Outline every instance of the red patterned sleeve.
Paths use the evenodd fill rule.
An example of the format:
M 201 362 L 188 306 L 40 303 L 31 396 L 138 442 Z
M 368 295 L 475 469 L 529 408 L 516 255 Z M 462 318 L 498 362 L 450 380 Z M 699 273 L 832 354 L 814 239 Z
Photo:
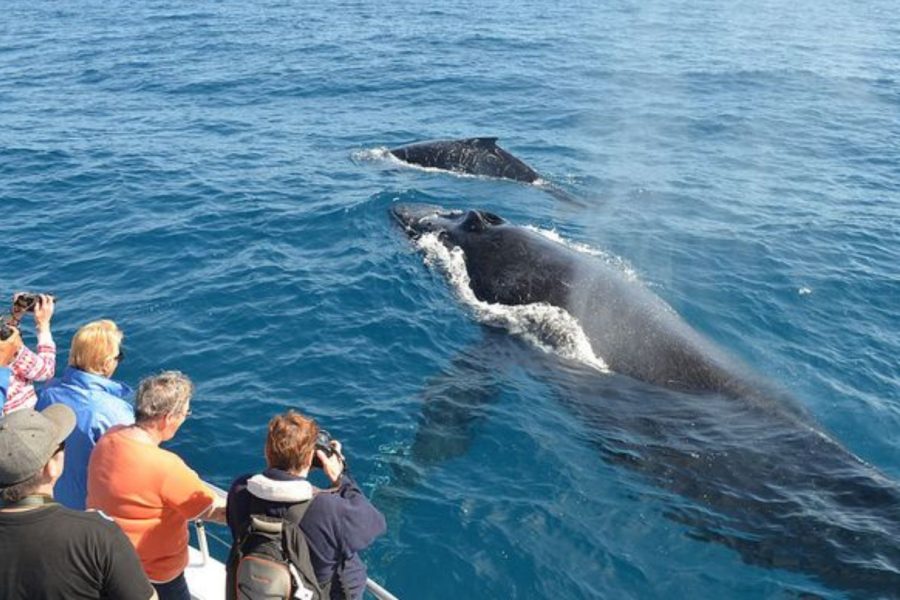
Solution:
M 53 377 L 55 373 L 56 351 L 56 346 L 50 334 L 39 334 L 38 353 L 32 352 L 28 347 L 23 347 L 16 359 L 10 366 L 14 375 L 21 379 L 29 381 L 44 381 Z

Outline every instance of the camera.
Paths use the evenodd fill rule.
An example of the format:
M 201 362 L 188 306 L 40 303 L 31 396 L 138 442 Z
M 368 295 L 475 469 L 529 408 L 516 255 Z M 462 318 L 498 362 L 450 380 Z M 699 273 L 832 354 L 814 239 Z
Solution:
M 14 295 L 13 306 L 14 312 L 34 312 L 36 306 L 40 298 L 40 293 L 22 292 Z M 55 297 L 49 294 L 46 294 L 52 299 L 55 301 Z
M 7 317 L 0 317 L 0 341 L 4 341 L 8 339 L 13 333 L 12 325 L 7 319 Z
M 324 429 L 320 429 L 316 439 L 315 448 L 317 450 L 321 450 L 329 457 L 335 454 L 336 450 L 331 445 L 332 437 L 328 431 Z M 317 454 L 314 453 L 313 458 L 312 467 L 323 468 L 323 465 Z
M 24 313 L 33 313 L 40 299 L 41 294 L 28 292 L 20 292 L 13 295 L 12 309 L 9 313 L 0 316 L 0 341 L 4 341 L 12 335 L 14 327 L 18 327 L 21 318 Z M 55 297 L 49 294 L 47 296 L 55 301 Z

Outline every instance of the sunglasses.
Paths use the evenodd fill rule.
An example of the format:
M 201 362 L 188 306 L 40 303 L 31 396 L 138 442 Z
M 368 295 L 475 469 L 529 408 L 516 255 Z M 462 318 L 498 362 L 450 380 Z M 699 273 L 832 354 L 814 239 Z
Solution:
M 119 352 L 118 353 L 114 358 L 117 362 L 121 363 L 124 360 L 125 356 L 124 349 L 120 348 Z
M 59 453 L 65 450 L 65 444 L 66 446 L 65 440 L 60 443 L 56 449 L 53 454 L 54 456 Z

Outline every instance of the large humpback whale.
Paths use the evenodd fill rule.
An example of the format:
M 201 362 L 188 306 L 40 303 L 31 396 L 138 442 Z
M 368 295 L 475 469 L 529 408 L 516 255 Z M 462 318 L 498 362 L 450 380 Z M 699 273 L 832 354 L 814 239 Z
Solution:
M 498 146 L 496 137 L 478 137 L 465 139 L 423 142 L 395 148 L 389 150 L 391 154 L 402 161 L 420 166 L 455 172 L 499 178 L 534 184 L 541 178 L 536 171 L 508 152 Z
M 594 442 L 605 457 L 694 502 L 697 508 L 675 505 L 666 515 L 686 525 L 694 537 L 727 545 L 752 564 L 803 572 L 858 597 L 900 597 L 900 487 L 828 435 L 786 394 L 765 382 L 696 331 L 659 297 L 600 258 L 586 254 L 487 212 L 450 210 L 430 205 L 395 204 L 390 211 L 411 238 L 433 233 L 448 248 L 462 250 L 472 292 L 480 301 L 508 305 L 544 303 L 564 309 L 578 321 L 597 356 L 601 356 L 616 375 L 548 369 L 544 375 L 555 384 L 560 400 L 599 432 Z M 441 414 L 440 401 L 428 405 L 419 438 L 447 438 L 447 423 L 464 422 Z M 455 447 L 464 447 L 464 440 L 456 439 Z
M 510 225 L 496 215 L 482 211 L 448 211 L 428 205 L 394 205 L 393 214 L 409 233 L 416 235 L 428 232 L 439 232 L 445 244 L 463 249 L 473 292 L 480 301 L 510 305 L 518 305 L 542 302 L 565 309 L 578 320 L 588 337 L 595 354 L 603 358 L 613 371 L 672 389 L 722 392 L 735 395 L 747 393 L 750 388 L 740 367 L 683 321 L 668 305 L 646 288 L 630 280 L 604 261 L 587 256 L 526 229 Z

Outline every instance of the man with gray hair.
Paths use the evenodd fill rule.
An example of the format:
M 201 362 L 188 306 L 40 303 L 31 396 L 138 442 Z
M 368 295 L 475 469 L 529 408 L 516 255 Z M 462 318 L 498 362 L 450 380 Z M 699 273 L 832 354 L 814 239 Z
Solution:
M 185 375 L 178 371 L 166 371 L 158 375 L 145 378 L 140 382 L 136 397 L 135 407 L 136 421 L 150 426 L 162 424 L 161 418 L 185 410 L 194 392 L 193 382 Z
M 188 563 L 188 522 L 199 518 L 224 523 L 224 503 L 179 456 L 158 446 L 163 442 L 172 439 L 191 413 L 190 404 L 194 389 L 189 377 L 177 371 L 167 371 L 144 379 L 139 385 L 135 400 L 135 425 L 111 429 L 99 442 L 92 453 L 88 470 L 88 506 L 100 509 L 118 522 L 137 550 L 142 565 L 161 600 L 191 600 L 183 571 Z
M 116 524 L 99 513 L 73 511 L 53 501 L 53 488 L 63 471 L 65 440 L 75 427 L 75 413 L 65 405 L 54 405 L 40 412 L 30 409 L 22 409 L 0 419 L 0 567 L 0 596 L 6 600 L 117 598 L 132 600 L 144 600 L 157 598 L 129 541 Z

